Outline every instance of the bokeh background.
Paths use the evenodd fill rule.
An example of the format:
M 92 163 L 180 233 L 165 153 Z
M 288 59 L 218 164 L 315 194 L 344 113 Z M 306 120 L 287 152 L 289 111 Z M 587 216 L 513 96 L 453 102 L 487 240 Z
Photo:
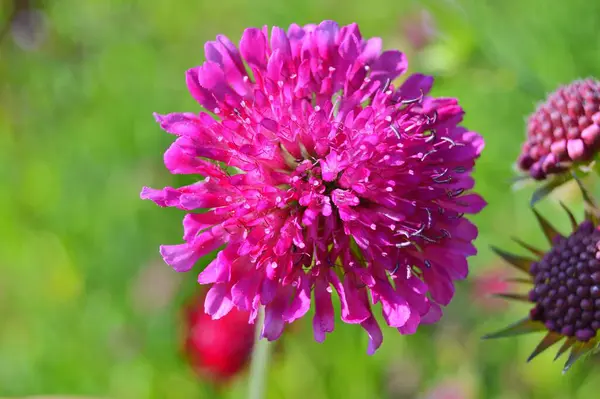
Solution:
M 484 134 L 488 144 L 476 171 L 477 187 L 490 204 L 476 220 L 480 228 L 479 255 L 472 259 L 470 280 L 458 284 L 458 292 L 440 324 L 422 327 L 415 336 L 401 336 L 394 330 L 385 330 L 385 343 L 375 356 L 366 356 L 366 335 L 359 327 L 339 324 L 323 345 L 313 342 L 309 318 L 301 319 L 279 345 L 268 375 L 268 398 L 422 398 L 451 399 L 492 398 L 593 398 L 600 389 L 595 360 L 577 364 L 566 376 L 560 376 L 562 362 L 552 362 L 554 353 L 543 354 L 528 365 L 525 360 L 541 336 L 484 342 L 479 337 L 523 316 L 528 307 L 490 299 L 487 294 L 505 289 L 501 279 L 513 273 L 488 250 L 490 243 L 515 249 L 509 238 L 517 235 L 539 245 L 545 244 L 527 205 L 533 188 L 511 191 L 512 167 L 524 135 L 524 119 L 548 92 L 576 78 L 600 74 L 600 2 L 577 0 L 566 2 L 543 0 L 449 0 L 411 1 L 389 0 L 218 1 L 190 0 L 64 0 L 52 1 L 0 0 L 0 396 L 55 395 L 62 394 L 131 399 L 160 398 L 244 397 L 247 375 L 244 371 L 226 387 L 216 388 L 195 375 L 181 355 L 181 306 L 197 289 L 194 273 L 178 275 L 160 261 L 158 245 L 180 241 L 182 213 L 139 200 L 140 187 L 181 184 L 162 166 L 162 154 L 172 139 L 155 124 L 151 112 L 196 111 L 197 106 L 186 90 L 183 72 L 203 61 L 203 43 L 222 32 L 237 42 L 246 26 L 303 24 L 332 18 L 343 24 L 358 21 L 364 36 L 383 36 L 385 48 L 401 48 L 410 56 L 411 70 L 436 75 L 434 94 L 458 97 L 467 112 L 465 125 Z M 539 207 L 565 229 L 568 219 L 558 211 L 557 198 L 564 200 L 582 215 L 578 192 L 567 186 Z

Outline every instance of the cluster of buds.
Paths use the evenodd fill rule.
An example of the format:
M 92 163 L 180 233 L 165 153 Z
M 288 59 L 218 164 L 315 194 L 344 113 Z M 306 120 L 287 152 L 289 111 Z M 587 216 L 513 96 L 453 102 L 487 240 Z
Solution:
M 527 126 L 527 137 L 522 147 L 522 151 L 518 161 L 518 167 L 536 180 L 544 180 L 548 175 L 561 173 L 569 170 L 572 165 L 580 164 L 592 159 L 600 147 L 600 82 L 594 79 L 587 79 L 573 82 L 556 90 L 545 100 L 529 118 Z

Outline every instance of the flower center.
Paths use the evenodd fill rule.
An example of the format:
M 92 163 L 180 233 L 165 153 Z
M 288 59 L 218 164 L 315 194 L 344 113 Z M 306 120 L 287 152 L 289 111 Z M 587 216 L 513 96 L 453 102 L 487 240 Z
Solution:
M 533 264 L 530 271 L 534 278 L 534 288 L 529 292 L 529 297 L 536 305 L 531 312 L 531 319 L 544 322 L 548 329 L 566 336 L 573 337 L 580 341 L 588 341 L 595 337 L 600 327 L 600 260 L 600 252 L 598 247 L 600 243 L 600 231 L 594 228 L 593 222 L 584 221 L 575 232 L 568 237 L 561 237 L 555 240 L 553 247 L 544 257 L 541 261 Z

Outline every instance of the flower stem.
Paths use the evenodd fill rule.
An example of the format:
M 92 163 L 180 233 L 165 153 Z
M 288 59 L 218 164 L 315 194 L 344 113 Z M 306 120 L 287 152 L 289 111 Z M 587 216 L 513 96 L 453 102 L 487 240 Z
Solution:
M 270 343 L 265 339 L 259 339 L 264 321 L 264 308 L 260 307 L 255 325 L 256 327 L 254 348 L 252 353 L 250 369 L 248 395 L 248 399 L 264 399 L 264 389 L 270 354 Z

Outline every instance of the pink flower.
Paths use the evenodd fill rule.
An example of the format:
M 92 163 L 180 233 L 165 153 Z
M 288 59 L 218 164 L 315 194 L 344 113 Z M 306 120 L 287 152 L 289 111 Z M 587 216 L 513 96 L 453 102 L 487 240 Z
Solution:
M 287 32 L 274 26 L 269 39 L 268 28 L 245 30 L 238 48 L 223 35 L 205 45 L 206 63 L 187 72 L 187 83 L 192 96 L 209 112 L 156 115 L 162 128 L 178 137 L 165 154 L 165 164 L 172 173 L 205 175 L 205 179 L 189 186 L 159 190 L 144 188 L 140 197 L 190 212 L 183 218 L 185 244 L 160 247 L 163 259 L 177 271 L 188 272 L 201 257 L 220 249 L 215 259 L 199 274 L 199 284 L 212 284 L 204 308 L 214 318 L 224 317 L 233 307 L 250 312 L 250 323 L 254 322 L 259 306 L 265 306 L 265 322 L 261 335 L 272 341 L 281 335 L 284 325 L 306 315 L 314 299 L 315 311 L 313 322 L 315 339 L 320 342 L 334 329 L 333 292 L 340 298 L 342 322 L 361 325 L 370 337 L 368 353 L 373 353 L 382 343 L 382 334 L 371 307 L 380 301 L 385 322 L 403 334 L 413 334 L 421 323 L 436 322 L 454 294 L 453 280 L 465 278 L 468 272 L 466 257 L 477 253 L 472 243 L 478 229 L 462 215 L 478 213 L 486 204 L 479 195 L 465 192 L 474 186 L 471 172 L 484 144 L 480 135 L 458 126 L 464 114 L 456 99 L 428 97 L 434 79 L 416 73 L 397 89 L 390 83 L 407 70 L 407 61 L 400 51 L 382 51 L 380 38 L 363 39 L 356 24 L 340 27 L 330 20 L 317 25 L 291 26 Z
M 401 21 L 401 27 L 402 35 L 406 38 L 408 42 L 415 51 L 421 51 L 433 42 L 438 34 L 436 24 L 434 19 L 430 12 L 423 8 L 420 8 L 412 11 L 403 17 Z
M 492 267 L 484 271 L 476 277 L 472 279 L 472 286 L 471 299 L 475 306 L 484 312 L 495 313 L 502 311 L 507 308 L 507 303 L 501 298 L 496 296 L 506 292 L 511 289 L 514 285 L 510 280 L 510 274 L 505 269 L 501 269 L 496 267 Z

